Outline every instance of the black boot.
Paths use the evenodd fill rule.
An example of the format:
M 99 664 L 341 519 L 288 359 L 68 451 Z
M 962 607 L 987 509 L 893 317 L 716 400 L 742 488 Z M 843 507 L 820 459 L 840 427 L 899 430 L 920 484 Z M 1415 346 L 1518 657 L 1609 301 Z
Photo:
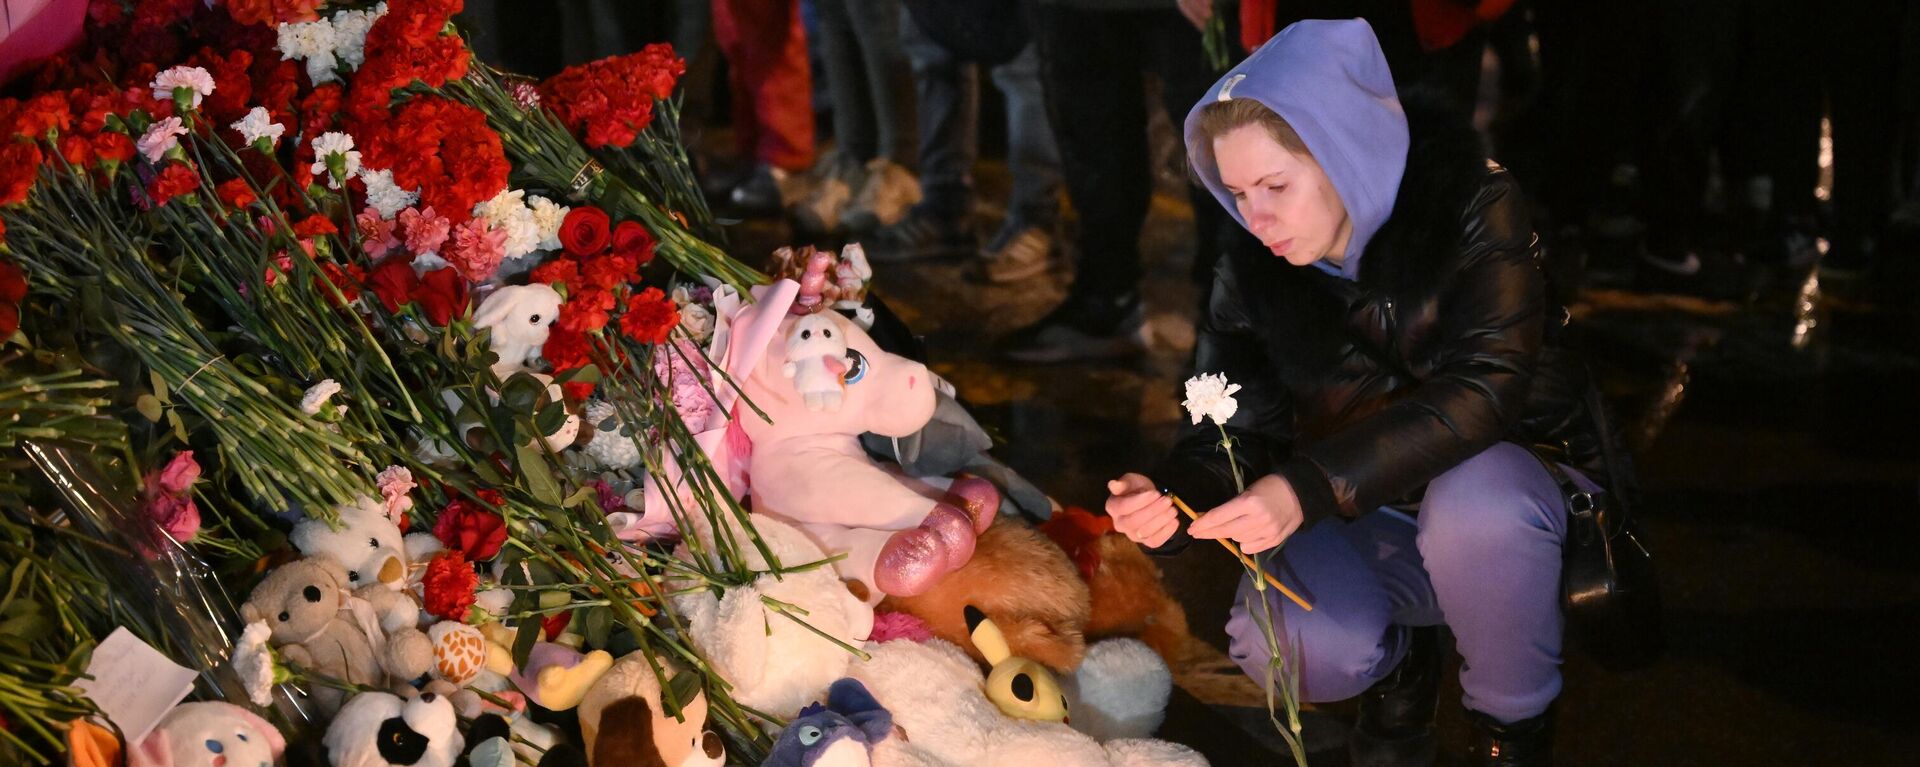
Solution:
M 1503 724 L 1484 714 L 1469 709 L 1467 715 L 1472 730 L 1469 737 L 1467 764 L 1471 767 L 1547 767 L 1551 765 L 1554 712 L 1550 709 L 1541 715 L 1509 724 Z
M 1411 628 L 1409 651 L 1394 671 L 1360 696 L 1357 720 L 1348 741 L 1350 762 L 1353 767 L 1408 767 L 1433 765 L 1436 758 L 1434 724 L 1440 678 L 1444 669 L 1443 643 L 1440 626 Z

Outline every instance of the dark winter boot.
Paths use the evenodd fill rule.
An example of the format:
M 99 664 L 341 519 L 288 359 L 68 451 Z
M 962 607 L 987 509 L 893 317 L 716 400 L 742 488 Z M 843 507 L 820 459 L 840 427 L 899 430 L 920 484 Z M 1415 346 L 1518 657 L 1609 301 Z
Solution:
M 1436 761 L 1434 724 L 1440 680 L 1444 667 L 1441 627 L 1412 627 L 1408 653 L 1394 671 L 1360 696 L 1356 723 L 1348 741 L 1350 762 L 1353 767 L 1427 767 Z
M 1551 761 L 1554 712 L 1550 709 L 1541 715 L 1510 724 L 1503 724 L 1484 714 L 1469 709 L 1467 715 L 1471 728 L 1468 744 L 1467 764 L 1471 767 L 1549 767 Z

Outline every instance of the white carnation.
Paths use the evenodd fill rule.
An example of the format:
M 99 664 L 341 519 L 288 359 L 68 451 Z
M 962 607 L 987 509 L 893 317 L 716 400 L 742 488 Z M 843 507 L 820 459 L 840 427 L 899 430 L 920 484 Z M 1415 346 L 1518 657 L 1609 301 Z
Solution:
M 316 21 L 283 24 L 277 28 L 278 39 L 275 47 L 282 53 L 282 60 L 304 60 L 310 80 L 316 85 L 337 80 L 336 69 L 338 62 L 334 51 L 339 47 L 338 31 L 332 22 L 323 18 Z
M 337 395 L 343 388 L 333 379 L 326 379 L 307 389 L 301 400 L 300 409 L 308 415 L 318 415 L 327 405 L 333 396 Z
M 215 81 L 209 72 L 202 67 L 176 66 L 159 73 L 151 83 L 155 100 L 172 101 L 177 89 L 184 88 L 191 90 L 191 105 L 197 108 L 201 103 L 203 98 L 215 90 Z
M 417 203 L 419 199 L 419 194 L 398 187 L 393 180 L 391 170 L 381 170 L 363 169 L 359 175 L 366 188 L 367 204 L 376 210 L 382 219 L 391 219 L 400 211 Z
M 246 626 L 238 642 L 234 645 L 230 659 L 232 666 L 244 685 L 249 700 L 257 706 L 269 706 L 272 701 L 271 695 L 274 678 L 274 659 L 268 643 L 272 632 L 265 621 L 256 621 Z
M 541 232 L 533 211 L 524 204 L 525 191 L 521 190 L 506 190 L 487 201 L 476 204 L 473 214 L 488 221 L 492 226 L 506 232 L 507 236 L 504 247 L 505 257 L 510 259 L 522 257 L 538 249 L 541 241 Z
M 263 107 L 255 106 L 242 119 L 232 123 L 230 127 L 240 133 L 245 143 L 251 145 L 263 138 L 268 140 L 270 145 L 276 144 L 286 130 L 285 126 L 273 121 L 270 113 Z
M 1186 400 L 1181 403 L 1196 425 L 1207 419 L 1212 419 L 1216 424 L 1224 426 L 1237 411 L 1237 401 L 1231 396 L 1241 389 L 1241 385 L 1229 383 L 1224 374 L 1202 374 L 1189 379 L 1185 384 Z
M 386 3 L 380 3 L 367 10 L 341 12 L 332 18 L 335 40 L 333 55 L 350 70 L 357 70 L 364 62 L 365 39 L 372 24 L 387 12 Z
M 344 161 L 344 178 L 350 179 L 358 175 L 361 165 L 361 153 L 354 150 L 354 140 L 351 135 L 341 132 L 327 132 L 314 140 L 312 145 L 315 161 L 310 169 L 311 174 L 327 176 L 330 188 L 337 190 L 341 188 L 341 179 L 334 179 L 328 169 L 327 164 L 328 158 L 334 155 L 340 155 Z
M 546 198 L 538 196 L 529 196 L 526 201 L 532 212 L 534 221 L 539 231 L 540 241 L 537 247 L 541 250 L 553 251 L 561 249 L 563 245 L 559 238 L 560 228 L 570 210 L 568 206 L 560 205 Z

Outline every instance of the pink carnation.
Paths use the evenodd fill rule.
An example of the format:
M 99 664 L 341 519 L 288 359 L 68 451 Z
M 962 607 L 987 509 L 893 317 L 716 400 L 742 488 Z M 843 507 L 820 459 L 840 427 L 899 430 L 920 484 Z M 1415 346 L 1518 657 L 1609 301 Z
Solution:
M 399 227 L 404 237 L 407 249 L 414 254 L 436 253 L 448 238 L 451 225 L 449 220 L 436 214 L 433 208 L 429 206 L 421 209 L 411 208 L 401 211 L 398 217 Z
M 873 623 L 869 638 L 872 642 L 882 642 L 896 640 L 906 640 L 921 643 L 929 642 L 934 638 L 930 629 L 922 619 L 906 613 L 889 611 L 876 611 L 873 616 Z
M 151 163 L 159 163 L 163 156 L 178 145 L 178 137 L 186 135 L 188 131 L 179 117 L 170 117 L 154 123 L 149 128 L 136 142 L 136 149 Z
M 483 218 L 473 218 L 461 224 L 452 231 L 451 242 L 442 257 L 458 270 L 469 282 L 481 282 L 490 279 L 505 256 L 507 231 L 493 227 Z
M 697 433 L 705 428 L 714 415 L 716 403 L 701 382 L 709 377 L 707 360 L 697 346 L 684 339 L 679 339 L 674 342 L 679 348 L 679 354 L 654 354 L 656 377 L 670 388 L 670 401 L 686 426 Z
M 371 207 L 366 207 L 356 218 L 356 224 L 362 239 L 362 246 L 370 258 L 377 260 L 401 243 L 396 233 L 397 225 L 395 221 L 381 218 L 378 211 Z
M 402 466 L 389 466 L 376 476 L 376 482 L 385 501 L 385 510 L 390 520 L 404 529 L 404 513 L 412 508 L 413 502 L 408 494 L 418 486 L 412 476 L 410 470 Z

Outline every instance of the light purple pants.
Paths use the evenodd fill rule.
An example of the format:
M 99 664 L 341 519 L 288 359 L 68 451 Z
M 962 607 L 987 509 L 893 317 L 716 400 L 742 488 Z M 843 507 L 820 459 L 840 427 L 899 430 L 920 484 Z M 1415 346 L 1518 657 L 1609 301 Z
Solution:
M 1547 472 L 1525 448 L 1502 442 L 1432 480 L 1417 519 L 1383 508 L 1348 522 L 1329 520 L 1291 538 L 1267 564 L 1270 571 L 1316 608 L 1308 613 L 1270 589 L 1266 594 L 1283 655 L 1298 659 L 1302 700 L 1327 703 L 1356 696 L 1392 671 L 1407 652 L 1409 627 L 1445 624 L 1451 628 L 1464 661 L 1460 674 L 1465 707 L 1510 723 L 1542 714 L 1561 691 L 1562 623 L 1560 577 L 1566 522 L 1565 499 Z M 1260 595 L 1244 577 L 1227 627 L 1230 656 L 1257 682 L 1267 679 L 1270 649 L 1250 606 L 1258 611 Z M 1597 489 L 1584 477 L 1569 469 L 1570 476 L 1587 489 Z

